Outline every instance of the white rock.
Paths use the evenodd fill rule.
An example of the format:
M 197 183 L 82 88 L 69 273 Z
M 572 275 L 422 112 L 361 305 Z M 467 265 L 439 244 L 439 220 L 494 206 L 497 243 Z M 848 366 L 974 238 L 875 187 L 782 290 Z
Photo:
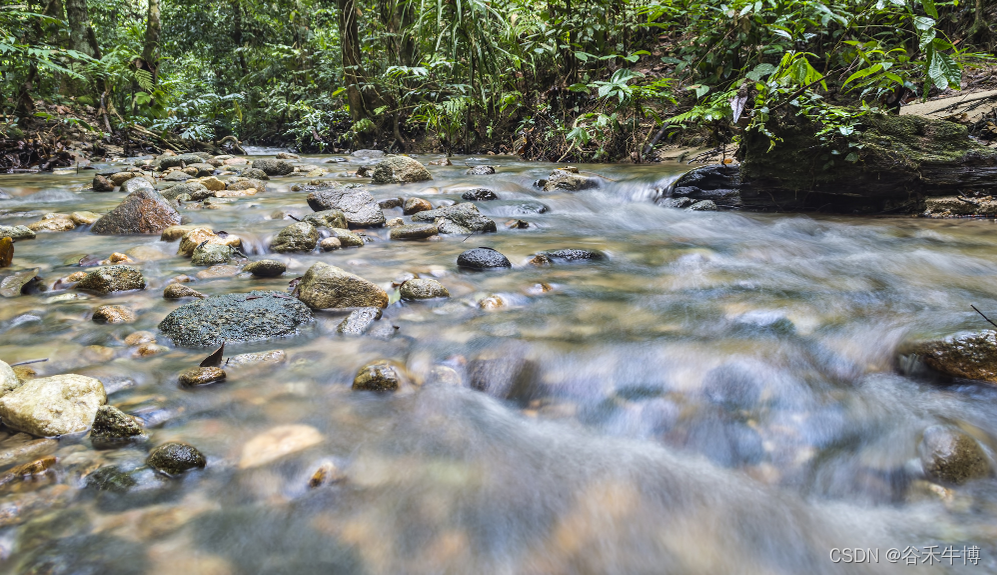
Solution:
M 90 428 L 94 420 L 98 407 L 106 403 L 106 393 L 102 383 L 98 379 L 72 374 L 66 374 L 31 380 L 0 398 L 0 417 L 7 426 L 36 436 L 49 437 L 84 432 Z
M 244 445 L 239 463 L 239 469 L 246 469 L 260 466 L 269 463 L 287 455 L 321 443 L 323 438 L 320 432 L 311 426 L 303 425 L 285 425 L 275 427 L 251 439 Z

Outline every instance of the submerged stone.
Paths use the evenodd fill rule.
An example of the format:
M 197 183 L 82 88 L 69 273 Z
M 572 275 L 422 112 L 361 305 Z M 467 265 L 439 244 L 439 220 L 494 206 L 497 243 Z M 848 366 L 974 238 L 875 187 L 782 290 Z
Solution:
M 991 473 L 991 466 L 986 454 L 977 441 L 961 431 L 950 426 L 934 425 L 925 430 L 918 450 L 925 473 L 932 478 L 949 484 L 961 484 L 973 479 L 988 477 Z

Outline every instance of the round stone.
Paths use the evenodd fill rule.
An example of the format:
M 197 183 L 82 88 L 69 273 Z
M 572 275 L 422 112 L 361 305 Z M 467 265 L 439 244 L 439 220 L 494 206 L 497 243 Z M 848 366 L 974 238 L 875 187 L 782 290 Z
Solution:
M 156 448 L 151 452 L 146 461 L 149 466 L 162 473 L 172 476 L 179 475 L 190 469 L 206 467 L 206 458 L 194 447 L 188 444 L 180 442 L 168 442 Z
M 503 268 L 511 268 L 511 263 L 506 256 L 491 248 L 479 247 L 464 252 L 459 255 L 457 259 L 457 263 L 458 267 L 469 269 L 480 270 Z

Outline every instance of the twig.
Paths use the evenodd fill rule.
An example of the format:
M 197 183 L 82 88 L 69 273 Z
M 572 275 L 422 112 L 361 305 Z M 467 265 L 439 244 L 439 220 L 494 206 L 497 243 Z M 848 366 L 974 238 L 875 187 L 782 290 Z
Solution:
M 11 366 L 18 366 L 45 362 L 49 361 L 49 358 L 44 358 L 42 359 L 36 359 L 18 362 L 9 364 Z
M 975 307 L 975 305 L 971 305 L 972 308 L 989 323 L 995 327 L 997 327 L 997 323 L 995 323 L 985 316 L 980 310 Z

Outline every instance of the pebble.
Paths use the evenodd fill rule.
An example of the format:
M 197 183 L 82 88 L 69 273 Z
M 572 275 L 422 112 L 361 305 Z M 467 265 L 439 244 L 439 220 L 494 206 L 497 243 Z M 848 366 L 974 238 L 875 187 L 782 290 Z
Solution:
M 134 312 L 126 307 L 114 305 L 105 305 L 97 308 L 93 315 L 92 322 L 103 324 L 118 324 L 131 323 L 135 321 L 136 317 Z
M 156 448 L 151 452 L 146 461 L 149 466 L 158 471 L 169 476 L 179 475 L 188 470 L 196 468 L 205 468 L 207 459 L 194 447 L 188 444 L 180 442 L 168 442 Z

